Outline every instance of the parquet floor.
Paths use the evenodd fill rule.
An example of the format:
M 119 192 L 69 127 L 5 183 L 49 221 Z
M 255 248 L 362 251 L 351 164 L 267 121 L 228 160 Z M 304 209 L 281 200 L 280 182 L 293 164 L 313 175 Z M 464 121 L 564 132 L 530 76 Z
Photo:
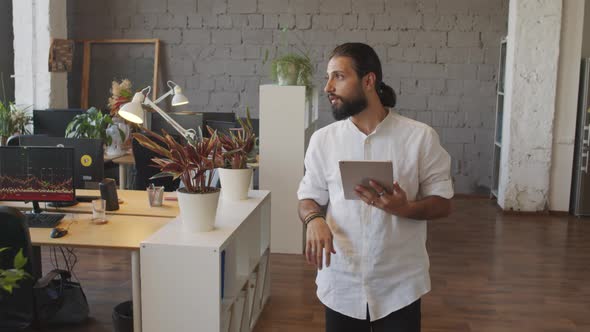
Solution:
M 539 216 L 506 215 L 499 212 L 494 202 L 486 199 L 455 199 L 453 215 L 447 219 L 430 222 L 428 233 L 428 247 L 431 259 L 432 291 L 422 299 L 423 332 L 590 332 L 590 220 L 564 216 L 543 215 Z M 304 262 L 303 256 L 274 254 L 271 257 L 272 293 L 271 298 L 256 327 L 255 332 L 323 331 L 324 309 L 315 297 L 314 270 Z M 127 252 L 100 250 L 78 250 L 79 264 L 76 270 L 88 297 L 92 312 L 92 321 L 83 326 L 64 328 L 55 331 L 99 332 L 112 331 L 111 310 L 118 303 L 131 298 L 130 258 Z M 48 271 L 52 266 L 44 249 L 44 270 Z

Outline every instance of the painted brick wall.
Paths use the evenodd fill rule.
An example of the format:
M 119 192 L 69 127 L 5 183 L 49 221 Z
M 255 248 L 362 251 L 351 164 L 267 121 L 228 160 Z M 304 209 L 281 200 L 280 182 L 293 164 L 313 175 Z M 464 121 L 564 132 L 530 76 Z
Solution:
M 2 82 L 0 82 L 0 98 L 3 102 L 14 101 L 14 80 L 9 76 L 14 74 L 14 55 L 12 19 L 12 1 L 0 1 L 0 49 L 2 50 L 0 53 L 0 73 L 2 73 L 4 84 L 4 90 L 6 94 L 6 99 L 5 101 L 2 89 Z
M 423 121 L 436 129 L 444 146 L 453 157 L 452 171 L 457 193 L 486 192 L 490 187 L 497 68 L 500 40 L 507 30 L 508 0 L 177 0 L 71 1 L 67 2 L 70 38 L 158 38 L 163 41 L 162 64 L 163 78 L 173 80 L 184 87 L 187 95 L 193 102 L 191 110 L 218 112 L 243 111 L 247 105 L 257 114 L 259 84 L 269 83 L 269 67 L 261 62 L 265 51 L 269 50 L 271 57 L 282 50 L 280 28 L 285 27 L 294 30 L 310 50 L 316 67 L 315 84 L 323 88 L 328 53 L 340 42 L 361 41 L 373 46 L 381 58 L 385 80 L 398 94 L 398 111 L 404 115 Z M 323 126 L 333 121 L 326 98 L 322 94 L 320 106 L 320 122 Z M 149 53 L 131 51 L 121 56 L 133 66 Z M 292 33 L 287 35 L 288 50 L 299 40 Z

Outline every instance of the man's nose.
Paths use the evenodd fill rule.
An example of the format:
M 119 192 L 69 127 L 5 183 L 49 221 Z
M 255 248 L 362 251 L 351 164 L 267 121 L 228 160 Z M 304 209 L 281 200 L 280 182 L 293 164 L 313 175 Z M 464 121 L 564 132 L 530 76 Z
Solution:
M 333 92 L 334 90 L 334 88 L 331 80 L 329 79 L 326 83 L 325 87 L 324 88 L 324 92 L 329 93 L 329 92 Z

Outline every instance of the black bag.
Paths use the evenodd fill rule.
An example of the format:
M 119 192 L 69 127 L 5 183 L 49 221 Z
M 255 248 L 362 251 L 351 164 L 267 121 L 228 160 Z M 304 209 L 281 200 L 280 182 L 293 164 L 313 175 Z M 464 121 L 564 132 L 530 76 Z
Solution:
M 35 297 L 37 318 L 40 325 L 77 324 L 86 321 L 89 315 L 89 306 L 85 295 L 79 283 L 71 281 L 71 275 L 68 271 L 55 269 L 50 272 L 42 278 L 38 280 L 35 286 Z

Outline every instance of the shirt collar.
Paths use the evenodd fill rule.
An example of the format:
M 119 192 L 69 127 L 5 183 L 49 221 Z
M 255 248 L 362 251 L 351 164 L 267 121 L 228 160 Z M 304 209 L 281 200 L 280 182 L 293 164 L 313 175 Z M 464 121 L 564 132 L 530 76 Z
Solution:
M 357 127 L 352 121 L 351 117 L 350 117 L 346 120 L 347 124 L 348 128 L 359 134 L 364 138 L 373 135 L 379 131 L 382 127 L 393 119 L 392 111 L 388 108 L 386 108 L 387 112 L 386 116 L 376 127 L 373 132 L 368 135 L 365 134 L 357 128 Z

